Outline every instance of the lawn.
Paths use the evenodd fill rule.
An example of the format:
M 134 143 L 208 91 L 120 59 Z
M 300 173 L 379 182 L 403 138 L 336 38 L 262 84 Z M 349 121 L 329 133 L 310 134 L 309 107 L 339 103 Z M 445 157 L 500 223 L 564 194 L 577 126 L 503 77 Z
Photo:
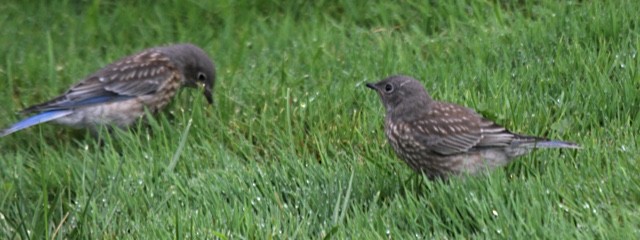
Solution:
M 0 5 L 0 128 L 19 120 L 17 111 L 60 94 L 72 84 L 114 60 L 148 47 L 188 41 L 202 47 L 216 63 L 218 72 L 213 105 L 208 105 L 199 90 L 182 89 L 163 113 L 127 131 L 119 131 L 99 142 L 87 132 L 44 123 L 0 139 L 0 239 L 345 239 L 442 239 L 465 238 L 640 239 L 640 82 L 638 52 L 640 45 L 640 2 L 631 0 L 603 1 L 488 1 L 484 0 L 384 1 L 162 1 L 7 1 Z M 434 98 L 468 106 L 515 132 L 577 142 L 583 150 L 540 150 L 521 158 L 506 167 L 481 176 L 429 182 L 397 158 L 383 137 L 383 109 L 377 95 L 363 85 L 397 73 L 419 78 Z

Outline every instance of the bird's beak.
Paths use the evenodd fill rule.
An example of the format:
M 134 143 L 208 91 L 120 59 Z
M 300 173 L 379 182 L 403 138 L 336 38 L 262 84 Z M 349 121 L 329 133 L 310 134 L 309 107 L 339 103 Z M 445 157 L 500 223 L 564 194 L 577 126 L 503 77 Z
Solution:
M 375 84 L 371 83 L 367 83 L 366 86 L 367 87 L 374 90 L 378 90 Z
M 213 99 L 212 87 L 211 84 L 205 84 L 204 87 L 204 94 L 208 103 L 211 104 L 213 104 L 214 100 Z

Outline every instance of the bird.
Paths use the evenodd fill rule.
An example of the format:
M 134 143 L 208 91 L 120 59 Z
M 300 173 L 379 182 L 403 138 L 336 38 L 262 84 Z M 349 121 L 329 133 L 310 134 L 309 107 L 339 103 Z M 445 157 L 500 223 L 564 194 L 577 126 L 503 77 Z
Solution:
M 22 114 L 33 114 L 33 115 L 12 125 L 6 129 L 0 130 L 0 138 L 40 123 L 51 122 L 75 128 L 85 128 L 96 134 L 100 127 L 106 126 L 110 129 L 115 127 L 120 128 L 126 128 L 145 115 L 145 111 L 157 113 L 167 105 L 180 87 L 194 87 L 203 86 L 205 97 L 209 104 L 213 104 L 213 90 L 216 78 L 216 73 L 214 63 L 202 49 L 190 43 L 183 43 L 145 49 L 132 55 L 124 57 L 108 65 L 74 84 L 62 94 L 48 101 L 31 106 L 21 111 Z
M 409 165 L 414 171 L 426 175 L 430 180 L 441 179 L 445 180 L 454 176 L 477 175 L 505 165 L 517 157 L 526 154 L 536 148 L 556 148 L 581 149 L 577 143 L 546 139 L 541 137 L 529 136 L 513 133 L 492 121 L 485 118 L 473 110 L 456 104 L 434 100 L 419 81 L 409 76 L 395 75 L 381 80 L 375 83 L 367 83 L 366 86 L 377 92 L 386 111 L 384 121 L 384 131 L 387 139 L 397 156 Z

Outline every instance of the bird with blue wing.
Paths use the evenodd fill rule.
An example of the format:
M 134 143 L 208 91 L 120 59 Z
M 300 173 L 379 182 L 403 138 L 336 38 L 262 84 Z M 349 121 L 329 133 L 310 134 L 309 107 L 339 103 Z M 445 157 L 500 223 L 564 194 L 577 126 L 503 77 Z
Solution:
M 101 69 L 70 87 L 65 93 L 48 101 L 27 108 L 21 113 L 33 115 L 5 129 L 0 131 L 0 137 L 2 137 L 32 126 L 49 121 L 76 128 L 87 128 L 95 133 L 100 126 L 126 128 L 145 115 L 145 109 L 155 114 L 167 105 L 180 87 L 196 87 L 203 84 L 205 98 L 211 105 L 213 102 L 213 91 L 216 75 L 214 63 L 201 48 L 191 44 L 177 44 L 146 49 L 136 54 L 125 57 Z

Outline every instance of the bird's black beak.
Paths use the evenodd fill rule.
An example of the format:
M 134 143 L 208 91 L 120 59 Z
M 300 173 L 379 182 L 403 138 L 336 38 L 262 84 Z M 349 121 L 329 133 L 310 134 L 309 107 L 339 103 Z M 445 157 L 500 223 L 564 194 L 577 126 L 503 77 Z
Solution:
M 213 99 L 213 95 L 212 90 L 213 86 L 210 84 L 205 84 L 204 87 L 204 94 L 206 99 L 209 104 L 213 104 L 214 100 Z
M 367 87 L 374 90 L 378 90 L 375 84 L 371 83 L 367 83 L 366 86 Z

